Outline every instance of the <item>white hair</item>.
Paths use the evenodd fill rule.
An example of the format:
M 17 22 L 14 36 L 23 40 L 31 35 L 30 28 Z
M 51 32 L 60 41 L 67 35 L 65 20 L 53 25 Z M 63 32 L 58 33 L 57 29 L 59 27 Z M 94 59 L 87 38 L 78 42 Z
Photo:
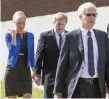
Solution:
M 26 20 L 26 16 L 24 12 L 22 11 L 18 11 L 14 13 L 13 17 L 13 21 L 24 20 Z
M 57 19 L 65 19 L 67 23 L 68 19 L 68 18 L 66 14 L 61 12 L 57 12 L 59 13 L 56 13 L 53 19 L 54 22 L 56 18 Z
M 90 7 L 92 7 L 96 9 L 96 7 L 93 3 L 89 2 L 87 2 L 79 6 L 78 10 L 78 14 L 79 16 L 84 14 L 86 9 Z

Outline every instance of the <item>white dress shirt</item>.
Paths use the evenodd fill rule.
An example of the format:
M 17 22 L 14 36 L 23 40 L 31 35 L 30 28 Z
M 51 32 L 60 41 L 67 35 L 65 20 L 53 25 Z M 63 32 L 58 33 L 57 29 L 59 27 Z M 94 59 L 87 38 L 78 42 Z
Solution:
M 58 46 L 59 49 L 59 34 L 55 32 L 56 41 Z M 61 33 L 62 39 L 62 43 L 63 41 L 65 32 Z
M 90 30 L 92 39 L 93 41 L 93 53 L 92 53 L 94 57 L 94 61 L 95 75 L 92 77 L 89 75 L 88 70 L 88 37 L 87 33 L 88 31 L 82 27 L 80 27 L 80 28 L 82 32 L 82 36 L 84 49 L 84 63 L 83 67 L 81 71 L 80 77 L 84 78 L 98 78 L 98 46 L 97 42 L 93 29 Z

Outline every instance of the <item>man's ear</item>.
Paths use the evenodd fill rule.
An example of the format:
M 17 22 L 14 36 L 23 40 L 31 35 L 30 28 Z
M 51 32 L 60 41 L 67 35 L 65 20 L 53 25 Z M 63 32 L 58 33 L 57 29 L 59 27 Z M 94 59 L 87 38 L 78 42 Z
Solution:
M 79 16 L 80 20 L 82 20 L 82 16 L 80 14 Z
M 56 19 L 54 19 L 53 22 L 54 25 L 56 23 Z
M 53 20 L 53 25 L 55 23 Z

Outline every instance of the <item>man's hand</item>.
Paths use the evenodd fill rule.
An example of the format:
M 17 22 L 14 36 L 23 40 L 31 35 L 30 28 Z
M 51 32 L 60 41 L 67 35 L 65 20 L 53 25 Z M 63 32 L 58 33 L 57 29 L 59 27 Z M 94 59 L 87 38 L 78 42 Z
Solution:
M 62 94 L 61 93 L 57 93 L 54 95 L 54 99 L 57 99 L 62 98 Z
M 36 74 L 34 78 L 34 82 L 39 86 L 41 83 L 41 75 L 40 74 Z
M 109 89 L 107 87 L 106 89 L 106 93 L 109 94 Z

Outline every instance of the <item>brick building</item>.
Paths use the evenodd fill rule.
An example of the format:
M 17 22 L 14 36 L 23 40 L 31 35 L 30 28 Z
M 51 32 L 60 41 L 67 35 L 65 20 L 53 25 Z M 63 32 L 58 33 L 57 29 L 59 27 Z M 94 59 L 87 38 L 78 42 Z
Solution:
M 28 18 L 29 17 L 33 17 L 46 15 L 51 14 L 52 14 L 62 11 L 60 12 L 65 12 L 76 11 L 79 6 L 83 3 L 89 1 L 94 3 L 97 7 L 108 6 L 109 6 L 109 0 L 1 0 L 1 21 L 7 21 L 12 19 L 12 15 L 17 11 L 20 10 L 24 11 Z

